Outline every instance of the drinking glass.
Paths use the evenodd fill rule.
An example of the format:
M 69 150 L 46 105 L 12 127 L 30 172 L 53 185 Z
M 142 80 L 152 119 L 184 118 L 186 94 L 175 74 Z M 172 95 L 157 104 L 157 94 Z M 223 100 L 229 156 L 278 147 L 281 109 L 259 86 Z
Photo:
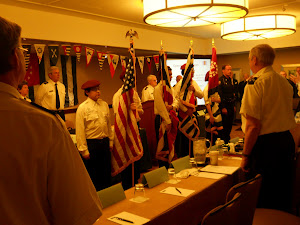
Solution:
M 169 178 L 170 177 L 169 181 L 166 183 L 176 184 L 181 181 L 176 178 L 175 169 L 173 168 L 169 168 L 168 171 L 169 176 L 170 174 Z
M 139 183 L 137 184 L 135 184 L 134 195 L 134 199 L 133 197 L 134 202 L 141 203 L 149 199 L 147 197 L 146 199 L 145 193 L 145 189 L 143 184 Z

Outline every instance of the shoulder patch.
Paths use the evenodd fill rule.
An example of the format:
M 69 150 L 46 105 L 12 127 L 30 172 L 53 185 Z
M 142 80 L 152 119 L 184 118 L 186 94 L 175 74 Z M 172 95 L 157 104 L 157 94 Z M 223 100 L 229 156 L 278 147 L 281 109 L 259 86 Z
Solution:
M 257 79 L 257 77 L 254 77 L 250 79 L 246 82 L 248 83 L 246 84 L 253 85 Z
M 43 84 L 48 84 L 48 81 L 44 81 L 46 82 L 43 82 Z

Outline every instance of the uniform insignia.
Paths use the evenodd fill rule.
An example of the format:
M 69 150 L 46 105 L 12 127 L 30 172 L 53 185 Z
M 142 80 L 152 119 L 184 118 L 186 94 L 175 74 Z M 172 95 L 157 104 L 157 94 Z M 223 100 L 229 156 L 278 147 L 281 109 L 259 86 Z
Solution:
M 145 87 L 145 89 L 146 91 L 148 87 Z
M 253 85 L 257 79 L 257 77 L 254 77 L 250 79 L 247 81 L 247 84 Z
M 48 81 L 44 81 L 46 82 L 43 82 L 43 84 L 48 84 Z
M 53 92 L 55 90 L 51 90 L 48 92 Z

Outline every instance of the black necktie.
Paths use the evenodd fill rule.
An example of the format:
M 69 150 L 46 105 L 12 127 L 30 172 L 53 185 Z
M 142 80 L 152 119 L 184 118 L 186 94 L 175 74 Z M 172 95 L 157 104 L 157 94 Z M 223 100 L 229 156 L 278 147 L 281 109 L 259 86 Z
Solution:
M 58 92 L 57 83 L 55 84 L 56 98 L 56 108 L 59 109 L 60 107 L 60 101 Z

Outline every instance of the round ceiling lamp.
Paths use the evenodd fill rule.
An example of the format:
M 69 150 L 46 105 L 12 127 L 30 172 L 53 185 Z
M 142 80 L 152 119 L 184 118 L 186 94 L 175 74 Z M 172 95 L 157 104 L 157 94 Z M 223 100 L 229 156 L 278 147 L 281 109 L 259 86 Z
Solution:
M 153 25 L 165 27 L 188 27 L 208 25 L 227 22 L 233 20 L 238 19 L 247 15 L 248 11 L 248 0 L 180 0 L 143 0 L 144 10 L 144 22 L 148 24 Z
M 274 38 L 290 35 L 296 32 L 296 17 L 292 15 L 282 14 L 277 14 L 273 15 L 263 15 L 251 16 L 239 19 L 221 24 L 221 38 L 228 40 L 256 40 Z

